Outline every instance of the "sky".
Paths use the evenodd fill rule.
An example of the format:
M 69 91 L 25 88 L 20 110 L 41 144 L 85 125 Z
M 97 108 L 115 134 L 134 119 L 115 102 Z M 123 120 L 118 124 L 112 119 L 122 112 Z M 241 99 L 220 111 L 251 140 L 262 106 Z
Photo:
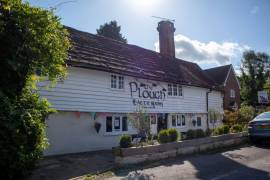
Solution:
M 270 54 L 270 0 L 24 0 L 30 2 L 30 4 L 48 9 L 52 7 L 56 8 L 55 13 L 60 17 L 63 24 L 77 29 L 95 34 L 98 27 L 103 24 L 112 20 L 116 20 L 121 27 L 121 32 L 127 39 L 129 44 L 133 44 L 151 50 L 158 51 L 158 40 L 157 23 L 161 20 L 152 16 L 156 16 L 175 20 L 174 24 L 176 29 L 175 34 L 175 38 L 176 56 L 181 59 L 197 63 L 204 69 L 228 64 L 232 64 L 238 73 L 241 62 L 242 52 L 249 49 Z

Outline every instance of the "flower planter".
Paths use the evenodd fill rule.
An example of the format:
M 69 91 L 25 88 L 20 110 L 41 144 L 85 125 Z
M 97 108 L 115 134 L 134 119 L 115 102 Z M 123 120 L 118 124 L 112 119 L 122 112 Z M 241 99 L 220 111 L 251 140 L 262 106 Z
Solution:
M 175 156 L 195 153 L 202 152 L 214 149 L 226 147 L 240 144 L 247 141 L 247 132 L 241 132 L 243 133 L 228 134 L 217 136 L 208 137 L 190 140 L 181 141 L 149 146 L 142 147 L 120 148 L 114 148 L 113 151 L 115 158 L 115 162 L 119 165 L 133 164 L 140 163 L 147 161 L 152 161 Z

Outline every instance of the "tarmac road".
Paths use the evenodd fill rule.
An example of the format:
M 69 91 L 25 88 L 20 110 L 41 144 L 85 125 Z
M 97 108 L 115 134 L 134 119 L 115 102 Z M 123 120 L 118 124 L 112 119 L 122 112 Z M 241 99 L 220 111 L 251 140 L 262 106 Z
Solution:
M 109 178 L 112 179 L 138 179 L 142 180 L 147 179 L 163 179 L 167 180 L 180 179 L 192 179 L 227 180 L 259 180 L 270 179 L 270 144 L 260 146 L 255 146 L 251 145 L 243 147 L 236 148 L 228 151 L 216 153 L 200 154 L 184 157 L 178 157 L 164 160 L 137 168 L 133 169 L 119 170 L 118 172 L 114 172 L 116 176 Z

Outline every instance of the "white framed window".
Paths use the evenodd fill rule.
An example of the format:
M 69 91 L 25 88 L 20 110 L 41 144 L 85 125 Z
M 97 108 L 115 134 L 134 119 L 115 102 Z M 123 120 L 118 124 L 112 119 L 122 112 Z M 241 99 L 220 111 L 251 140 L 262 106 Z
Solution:
M 107 116 L 106 119 L 106 131 L 107 133 L 114 132 L 124 132 L 128 131 L 128 121 L 127 116 L 124 116 L 116 115 L 114 116 Z
M 186 124 L 186 120 L 184 119 L 186 119 L 184 114 L 183 116 L 182 114 L 182 126 L 185 126 Z
M 119 89 L 124 89 L 124 77 L 123 76 L 119 76 L 118 79 L 119 79 L 118 86 Z
M 171 119 L 172 121 L 172 127 L 176 127 L 176 119 L 177 115 L 172 115 Z
M 183 96 L 183 90 L 181 85 L 178 85 L 178 96 Z
M 201 117 L 197 117 L 197 126 L 199 127 L 203 126 L 202 125 Z
M 173 96 L 177 96 L 178 93 L 177 86 L 176 84 L 173 84 Z
M 175 96 L 173 97 L 179 96 L 183 96 L 183 93 L 182 86 L 178 84 L 168 84 L 168 96 Z
M 173 114 L 172 113 L 171 118 L 172 127 L 184 127 L 186 124 L 186 120 L 184 119 L 186 119 L 184 114 Z
M 157 124 L 156 116 L 155 115 L 151 115 L 149 117 L 150 119 L 150 123 L 154 125 Z
M 117 76 L 115 75 L 111 75 L 111 88 L 117 88 Z
M 124 76 L 120 76 L 116 75 L 112 74 L 114 75 L 111 75 L 111 88 L 114 89 L 124 89 Z
M 232 89 L 230 91 L 230 96 L 231 98 L 235 98 L 235 91 L 236 90 Z
M 172 84 L 168 84 L 168 96 L 172 96 Z

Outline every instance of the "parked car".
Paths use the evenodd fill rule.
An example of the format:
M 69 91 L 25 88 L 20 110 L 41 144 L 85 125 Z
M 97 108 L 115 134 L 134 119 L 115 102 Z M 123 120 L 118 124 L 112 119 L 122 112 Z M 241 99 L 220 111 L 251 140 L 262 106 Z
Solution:
M 256 117 L 251 121 L 249 123 L 248 128 L 249 136 L 251 140 L 251 141 L 256 142 L 263 139 L 270 139 L 270 112 L 265 112 L 263 113 L 262 113 Z

